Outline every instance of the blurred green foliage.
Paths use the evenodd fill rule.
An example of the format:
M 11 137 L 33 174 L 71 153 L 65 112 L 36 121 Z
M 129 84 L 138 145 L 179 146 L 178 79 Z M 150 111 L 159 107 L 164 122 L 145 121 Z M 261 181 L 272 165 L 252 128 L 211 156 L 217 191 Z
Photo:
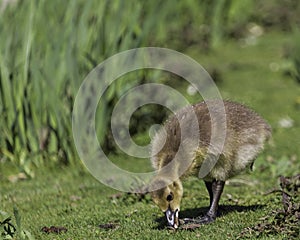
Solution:
M 28 175 L 33 176 L 32 166 L 43 165 L 47 162 L 57 162 L 61 164 L 73 164 L 77 157 L 72 138 L 71 123 L 72 106 L 79 87 L 85 76 L 100 62 L 121 51 L 137 47 L 150 46 L 167 47 L 182 51 L 192 45 L 199 45 L 199 50 L 208 51 L 221 45 L 224 38 L 242 36 L 247 23 L 254 21 L 270 26 L 277 23 L 277 17 L 267 22 L 263 13 L 258 14 L 258 10 L 279 12 L 282 6 L 295 9 L 295 1 L 275 1 L 277 8 L 269 1 L 209 0 L 198 1 L 194 0 L 178 1 L 96 1 L 72 0 L 67 1 L 51 0 L 33 0 L 29 1 L 13 1 L 5 6 L 2 0 L 0 19 L 0 137 L 0 161 L 10 161 Z M 103 98 L 97 112 L 99 141 L 108 149 L 113 148 L 108 130 L 110 115 L 115 102 L 130 87 L 152 80 L 147 72 L 143 71 L 135 74 L 135 81 L 130 80 L 130 77 L 124 77 L 118 87 L 111 86 Z M 287 16 L 286 22 L 296 24 L 298 20 L 293 12 L 279 15 L 283 18 Z M 143 119 L 143 111 L 139 111 L 134 117 Z M 145 129 L 131 129 L 131 133 L 134 134 Z M 137 120 L 133 118 L 132 125 L 136 126 Z M 144 110 L 148 114 L 152 107 Z M 161 119 L 154 115 L 154 120 Z M 163 116 L 159 111 L 153 111 Z
M 160 3 L 152 4 L 152 8 L 147 7 L 148 3 L 137 2 L 134 8 L 122 1 L 40 1 L 20 1 L 14 6 L 9 6 L 1 15 L 0 27 L 1 45 L 0 59 L 1 113 L 1 135 L 0 144 L 1 158 L 9 159 L 22 168 L 27 174 L 32 175 L 29 166 L 42 164 L 46 161 L 56 161 L 66 164 L 75 160 L 76 152 L 72 141 L 71 124 L 71 116 L 73 101 L 81 82 L 90 70 L 106 58 L 120 51 L 140 46 L 151 40 L 150 35 L 161 15 L 158 11 L 164 12 L 163 8 L 159 8 Z M 105 100 L 107 104 L 119 93 L 114 92 L 107 94 Z M 103 116 L 109 115 L 104 111 L 99 112 Z M 100 123 L 107 124 L 106 118 Z M 146 13 L 143 8 L 150 9 Z
M 299 29 L 296 29 L 295 32 L 288 55 L 288 59 L 292 61 L 292 65 L 290 69 L 290 73 L 293 78 L 300 84 L 300 33 Z

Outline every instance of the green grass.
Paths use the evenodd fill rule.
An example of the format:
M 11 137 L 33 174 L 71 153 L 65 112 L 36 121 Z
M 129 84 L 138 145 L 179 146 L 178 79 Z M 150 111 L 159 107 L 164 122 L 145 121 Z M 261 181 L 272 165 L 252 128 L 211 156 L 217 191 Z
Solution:
M 119 195 L 118 192 L 105 186 L 98 182 L 79 164 L 75 167 L 54 167 L 36 169 L 36 178 L 14 183 L 8 182 L 8 175 L 18 172 L 12 163 L 0 164 L 0 221 L 4 220 L 6 216 L 13 216 L 13 206 L 17 207 L 21 218 L 22 227 L 31 233 L 37 239 L 236 239 L 244 228 L 256 225 L 262 217 L 270 214 L 271 210 L 281 208 L 280 196 L 274 194 L 264 195 L 269 189 L 278 188 L 278 175 L 291 175 L 299 173 L 300 143 L 300 112 L 294 106 L 296 98 L 300 96 L 300 86 L 280 70 L 275 72 L 270 70 L 270 63 L 274 62 L 280 65 L 284 62 L 281 56 L 283 45 L 289 40 L 284 33 L 270 32 L 258 39 L 257 45 L 245 47 L 241 47 L 239 43 L 234 41 L 224 42 L 223 46 L 207 54 L 201 53 L 196 46 L 187 49 L 186 53 L 197 60 L 207 68 L 217 68 L 223 81 L 219 83 L 219 88 L 224 98 L 235 100 L 247 104 L 258 112 L 269 121 L 273 129 L 273 139 L 264 152 L 256 161 L 254 173 L 240 175 L 229 183 L 225 188 L 221 201 L 223 215 L 214 223 L 192 231 L 180 231 L 174 232 L 163 229 L 162 213 L 151 201 L 148 196 L 140 201 L 137 196 L 125 194 Z M 181 217 L 194 216 L 205 212 L 208 202 L 208 196 L 202 182 L 195 178 L 191 178 L 184 183 L 185 191 L 181 209 Z M 120 154 L 113 157 L 115 163 L 122 167 L 132 171 L 149 170 L 149 162 L 124 161 L 129 157 Z M 42 226 L 65 226 L 69 231 L 58 235 L 54 234 L 47 235 L 41 231 Z M 294 120 L 294 126 L 290 128 L 279 128 L 278 121 L 287 115 Z M 262 239 L 290 239 L 286 234 L 282 233 L 277 235 L 271 235 L 263 234 Z M 107 230 L 100 228 L 99 224 L 114 223 L 117 228 Z M 196 97 L 188 97 L 192 102 L 196 102 Z M 185 85 L 180 90 L 185 94 Z

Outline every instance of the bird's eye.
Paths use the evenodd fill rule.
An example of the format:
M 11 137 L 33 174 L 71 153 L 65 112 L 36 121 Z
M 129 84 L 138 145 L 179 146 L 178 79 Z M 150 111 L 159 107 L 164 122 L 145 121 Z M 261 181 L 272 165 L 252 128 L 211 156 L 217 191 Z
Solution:
M 173 194 L 171 192 L 169 195 L 168 193 L 167 200 L 169 202 L 173 200 Z

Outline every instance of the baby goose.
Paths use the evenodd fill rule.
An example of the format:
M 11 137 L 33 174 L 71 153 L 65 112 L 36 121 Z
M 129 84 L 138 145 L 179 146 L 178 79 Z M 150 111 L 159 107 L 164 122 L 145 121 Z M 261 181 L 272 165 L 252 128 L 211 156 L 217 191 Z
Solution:
M 180 204 L 183 194 L 182 179 L 191 175 L 196 175 L 204 180 L 210 199 L 210 206 L 208 211 L 204 217 L 193 219 L 184 219 L 185 222 L 195 222 L 201 224 L 209 223 L 215 220 L 217 215 L 218 205 L 224 186 L 226 180 L 236 175 L 244 170 L 248 167 L 252 168 L 253 163 L 258 154 L 263 148 L 264 143 L 271 135 L 271 127 L 258 114 L 241 104 L 229 101 L 213 100 L 209 102 L 213 107 L 208 107 L 208 102 L 201 102 L 194 105 L 190 108 L 184 108 L 179 111 L 168 119 L 161 130 L 156 134 L 152 142 L 152 153 L 151 161 L 154 168 L 159 171 L 152 184 L 163 188 L 150 192 L 153 200 L 165 214 L 169 225 L 176 229 L 179 225 L 179 218 Z M 194 114 L 191 112 L 195 113 L 199 135 L 197 146 L 193 151 L 192 155 L 186 151 L 175 157 L 178 151 L 181 142 L 187 142 L 189 146 L 187 134 L 183 138 L 181 132 L 182 126 L 190 124 L 189 116 Z M 214 152 L 209 150 L 215 144 L 211 141 L 212 133 L 212 127 L 216 128 L 217 134 L 220 130 L 220 137 L 224 136 L 224 144 L 222 149 Z M 206 160 L 211 166 L 206 175 L 200 174 L 202 166 Z M 189 157 L 192 158 L 184 172 L 180 172 L 180 168 L 184 165 Z M 218 129 L 219 123 L 226 123 L 225 131 Z M 219 119 L 211 117 L 211 110 L 216 114 L 221 113 Z M 168 165 L 171 166 L 166 170 L 162 170 Z M 217 161 L 213 162 L 215 156 Z M 169 164 L 173 162 L 174 166 Z

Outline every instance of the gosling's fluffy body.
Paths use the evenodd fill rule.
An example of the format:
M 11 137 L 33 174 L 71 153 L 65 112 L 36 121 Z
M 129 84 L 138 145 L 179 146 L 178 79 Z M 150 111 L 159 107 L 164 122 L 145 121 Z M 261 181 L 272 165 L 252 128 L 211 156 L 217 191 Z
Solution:
M 271 128 L 257 113 L 241 104 L 229 101 L 223 101 L 226 115 L 226 132 L 224 147 L 219 153 L 220 155 L 217 163 L 205 178 L 204 180 L 211 180 L 215 179 L 224 181 L 238 174 L 249 166 L 251 166 L 259 152 L 263 149 L 264 143 L 271 135 Z M 154 169 L 158 170 L 167 165 L 174 157 L 178 149 L 181 139 L 179 123 L 177 119 L 181 119 L 188 114 L 188 108 L 183 108 L 174 115 L 169 118 L 163 126 L 167 134 L 166 141 L 162 149 L 164 135 L 164 131 L 159 131 L 154 138 L 152 144 L 152 152 L 157 154 L 151 158 L 152 165 Z M 205 101 L 192 106 L 198 119 L 200 136 L 199 147 L 196 151 L 194 160 L 192 164 L 182 177 L 193 175 L 198 175 L 201 165 L 205 158 L 210 144 L 211 134 L 211 128 L 216 126 L 217 122 L 212 123 L 208 109 Z M 222 106 L 216 100 L 213 110 L 217 112 Z M 188 124 L 189 119 L 186 117 L 187 121 L 182 124 Z M 186 159 L 179 159 L 183 161 Z
M 183 192 L 181 180 L 186 177 L 192 175 L 199 176 L 199 171 L 210 149 L 209 155 L 218 157 L 217 163 L 213 167 L 203 179 L 205 183 L 210 196 L 210 208 L 203 223 L 210 222 L 214 220 L 217 214 L 218 203 L 226 180 L 240 173 L 247 168 L 252 166 L 255 159 L 264 146 L 264 142 L 271 136 L 271 128 L 257 113 L 241 104 L 229 101 L 221 101 L 225 105 L 220 104 L 220 100 L 210 101 L 210 113 L 205 102 L 201 102 L 192 106 L 192 108 L 183 108 L 165 122 L 164 129 L 159 131 L 154 138 L 152 142 L 152 156 L 151 161 L 154 168 L 159 171 L 165 166 L 173 160 L 180 144 L 181 140 L 188 143 L 189 139 L 181 139 L 180 128 L 179 121 L 183 126 L 191 124 L 190 111 L 194 111 L 198 120 L 199 134 L 199 144 L 192 154 L 187 148 L 184 152 L 191 155 L 187 156 L 182 155 L 176 160 L 175 165 L 163 174 L 159 175 L 155 181 L 160 183 L 160 187 L 163 181 L 167 183 L 163 188 L 152 192 L 152 197 L 155 203 L 165 212 L 169 211 L 178 213 Z M 214 127 L 218 134 L 218 128 L 226 120 L 226 131 L 218 137 L 226 139 L 222 149 L 213 146 L 214 142 L 210 142 L 212 133 L 212 127 Z M 183 165 L 188 157 L 193 158 L 192 163 L 182 175 L 178 170 Z M 212 112 L 217 116 L 213 121 L 209 114 Z M 223 105 L 225 108 L 225 117 L 222 113 Z M 176 228 L 178 227 L 178 219 L 176 219 Z M 169 178 L 173 181 L 170 185 Z

